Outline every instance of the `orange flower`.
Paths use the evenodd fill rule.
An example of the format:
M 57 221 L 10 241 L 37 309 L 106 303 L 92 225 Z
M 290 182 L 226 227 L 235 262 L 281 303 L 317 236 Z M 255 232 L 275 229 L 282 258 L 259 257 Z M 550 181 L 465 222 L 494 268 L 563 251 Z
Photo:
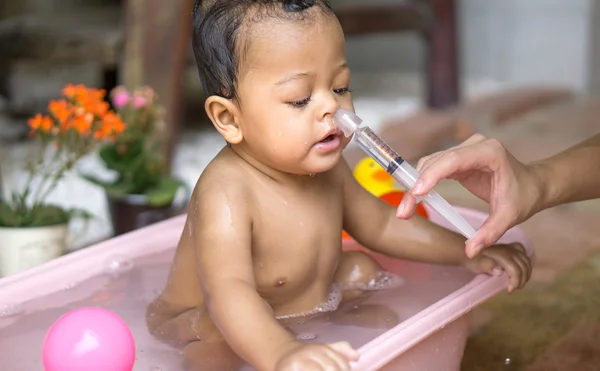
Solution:
M 68 121 L 73 111 L 73 107 L 64 99 L 54 100 L 49 103 L 48 108 L 52 116 L 58 121 L 61 128 L 66 129 L 68 125 Z
M 72 122 L 72 126 L 80 135 L 85 136 L 89 134 L 91 126 L 92 126 L 93 118 L 92 114 L 87 114 L 75 116 Z
M 122 133 L 125 129 L 125 124 L 118 115 L 109 110 L 103 118 L 101 127 L 95 132 L 95 138 L 100 139 L 112 138 L 117 135 Z
M 105 90 L 99 89 L 87 89 L 81 92 L 74 96 L 75 104 L 80 107 L 96 116 L 102 116 L 108 111 L 109 107 L 108 103 L 104 99 L 106 93 Z
M 87 91 L 87 89 L 84 85 L 80 84 L 76 85 L 71 84 L 67 84 L 62 90 L 62 94 L 69 99 L 77 99 L 78 96 L 85 95 Z
M 68 98 L 71 99 L 76 95 L 76 89 L 74 85 L 72 84 L 68 84 L 63 88 L 62 93 L 63 95 Z
M 41 131 L 45 133 L 49 132 L 52 128 L 54 124 L 51 118 L 47 116 L 38 113 L 32 118 L 28 120 L 28 124 L 30 127 L 32 131 Z
M 87 110 L 94 115 L 100 117 L 100 118 L 104 116 L 108 111 L 109 110 L 109 106 L 108 102 L 102 100 L 92 103 L 94 104 L 90 104 Z

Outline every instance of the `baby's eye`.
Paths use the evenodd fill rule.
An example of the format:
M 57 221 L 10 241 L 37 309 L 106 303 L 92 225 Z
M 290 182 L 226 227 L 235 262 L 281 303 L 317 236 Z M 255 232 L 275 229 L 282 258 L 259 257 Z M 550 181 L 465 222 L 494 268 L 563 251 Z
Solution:
M 288 104 L 295 108 L 302 108 L 304 107 L 310 102 L 311 98 L 309 97 L 298 101 L 290 102 Z
M 343 95 L 347 93 L 351 92 L 350 88 L 346 87 L 344 88 L 334 89 L 334 93 L 338 94 L 339 95 Z

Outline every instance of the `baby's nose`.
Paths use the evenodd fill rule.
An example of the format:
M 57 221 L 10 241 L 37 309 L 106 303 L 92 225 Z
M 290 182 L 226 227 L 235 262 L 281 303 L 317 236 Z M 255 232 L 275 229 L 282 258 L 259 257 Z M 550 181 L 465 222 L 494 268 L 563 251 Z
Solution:
M 320 122 L 326 130 L 332 130 L 337 129 L 333 116 L 333 114 L 326 114 Z

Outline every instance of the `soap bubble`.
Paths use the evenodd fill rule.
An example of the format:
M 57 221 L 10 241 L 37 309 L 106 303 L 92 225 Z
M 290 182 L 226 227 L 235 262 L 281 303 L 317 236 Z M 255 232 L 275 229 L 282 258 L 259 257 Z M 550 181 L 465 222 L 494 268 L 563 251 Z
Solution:
M 304 333 L 297 335 L 297 340 L 312 340 L 318 337 L 317 336 L 317 335 L 313 333 Z
M 115 256 L 110 258 L 106 261 L 106 265 L 105 272 L 110 275 L 116 278 L 122 274 L 127 272 L 134 268 L 134 264 L 133 260 L 127 257 L 123 256 Z
M 6 303 L 4 304 L 0 304 L 0 318 L 6 318 L 18 315 L 22 313 L 23 309 L 21 305 L 17 303 Z

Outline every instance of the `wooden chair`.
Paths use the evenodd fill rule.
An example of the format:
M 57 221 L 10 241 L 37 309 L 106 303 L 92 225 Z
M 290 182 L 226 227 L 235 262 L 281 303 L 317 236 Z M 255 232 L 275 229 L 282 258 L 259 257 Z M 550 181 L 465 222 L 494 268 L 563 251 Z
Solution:
M 427 86 L 425 99 L 430 108 L 444 108 L 457 104 L 459 100 L 458 63 L 457 59 L 456 10 L 455 0 L 409 0 L 388 4 L 382 4 L 370 5 L 366 4 L 341 6 L 335 10 L 346 35 L 351 36 L 359 36 L 380 33 L 403 32 L 415 32 L 420 35 L 426 46 L 426 60 L 424 71 Z

